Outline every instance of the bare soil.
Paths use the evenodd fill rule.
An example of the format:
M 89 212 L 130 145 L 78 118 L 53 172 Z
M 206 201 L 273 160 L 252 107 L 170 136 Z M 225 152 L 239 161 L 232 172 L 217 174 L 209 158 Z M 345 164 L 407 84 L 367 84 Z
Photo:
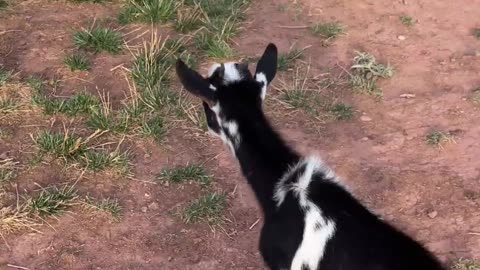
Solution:
M 471 91 L 480 85 L 480 42 L 471 33 L 472 28 L 479 26 L 480 0 L 440 1 L 373 1 L 323 0 L 276 1 L 266 0 L 251 3 L 244 29 L 236 39 L 236 50 L 247 56 L 259 55 L 268 42 L 275 42 L 283 52 L 296 42 L 298 47 L 310 46 L 305 52 L 305 60 L 310 59 L 313 72 L 339 74 L 348 69 L 356 50 L 371 52 L 381 62 L 390 63 L 396 70 L 392 78 L 379 82 L 385 96 L 381 101 L 343 89 L 332 95 L 357 109 L 354 120 L 341 122 L 332 120 L 319 123 L 303 120 L 309 116 L 299 113 L 292 115 L 279 104 L 269 112 L 274 123 L 291 144 L 304 153 L 319 152 L 345 181 L 356 196 L 382 217 L 416 237 L 447 263 L 461 257 L 480 260 L 480 108 L 471 102 Z M 0 244 L 0 269 L 10 269 L 7 264 L 17 265 L 33 269 L 265 269 L 257 248 L 258 236 L 262 221 L 253 226 L 261 216 L 255 200 L 229 151 L 217 139 L 197 140 L 191 130 L 177 129 L 171 131 L 163 147 L 149 142 L 132 142 L 134 180 L 106 174 L 88 176 L 79 183 L 80 193 L 119 198 L 124 210 L 123 216 L 118 222 L 100 215 L 94 215 L 78 206 L 41 227 L 41 233 L 24 231 L 9 235 Z M 117 103 L 128 89 L 120 69 L 110 70 L 123 63 L 128 66 L 130 57 L 128 51 L 118 55 L 97 54 L 94 58 L 89 74 L 69 72 L 62 62 L 65 53 L 73 49 L 70 34 L 94 17 L 115 17 L 119 7 L 118 3 L 94 4 L 75 4 L 61 1 L 29 0 L 13 2 L 7 11 L 0 12 L 0 65 L 20 73 L 21 78 L 35 73 L 45 78 L 59 78 L 63 82 L 58 94 L 67 95 L 85 87 L 88 91 L 97 92 L 97 88 L 109 92 Z M 174 214 L 175 210 L 204 192 L 194 185 L 168 186 L 157 184 L 152 180 L 162 167 L 205 161 L 209 169 L 215 176 L 214 188 L 228 193 L 227 223 L 213 230 L 206 224 L 185 224 Z M 63 183 L 70 175 L 59 166 L 42 165 L 23 173 L 16 180 L 20 191 L 33 189 L 35 184 Z M 31 142 L 29 133 L 33 129 L 17 123 L 0 123 L 0 127 L 12 130 L 14 138 L 0 140 L 0 153 L 27 158 Z M 326 46 L 302 27 L 316 21 L 339 21 L 346 27 L 346 33 Z M 455 142 L 436 147 L 426 145 L 425 136 L 432 129 L 448 131 L 455 135 Z M 411 15 L 417 22 L 412 28 L 401 25 L 399 15 Z M 52 119 L 42 119 L 35 123 L 41 126 L 50 126 Z M 401 94 L 415 94 L 413 99 L 402 98 Z M 370 121 L 362 121 L 360 116 L 368 116 Z M 321 132 L 316 131 L 314 125 L 321 126 Z

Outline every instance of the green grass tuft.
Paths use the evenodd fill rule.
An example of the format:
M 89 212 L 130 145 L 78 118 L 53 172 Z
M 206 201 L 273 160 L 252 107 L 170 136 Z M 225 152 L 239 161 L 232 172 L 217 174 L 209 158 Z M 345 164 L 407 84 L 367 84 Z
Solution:
M 185 207 L 183 211 L 182 218 L 185 223 L 192 223 L 200 221 L 204 221 L 211 225 L 217 225 L 223 223 L 224 219 L 222 213 L 226 205 L 226 196 L 223 194 L 214 192 L 203 196 L 198 199 L 193 201 Z
M 104 170 L 108 168 L 116 168 L 123 172 L 128 172 L 128 155 L 125 153 L 121 153 L 117 151 L 109 153 L 104 151 L 89 151 L 82 154 L 82 159 L 84 166 L 88 169 L 96 172 Z
M 440 145 L 447 142 L 453 141 L 453 138 L 451 134 L 450 133 L 436 130 L 432 131 L 430 131 L 426 136 L 425 138 L 428 145 Z
M 309 29 L 312 34 L 312 35 L 321 37 L 327 39 L 333 39 L 344 33 L 345 29 L 344 28 L 340 23 L 336 22 L 331 22 L 327 23 L 316 23 L 310 26 Z
M 205 14 L 199 5 L 195 7 L 179 11 L 174 23 L 174 28 L 177 32 L 186 33 L 196 30 L 203 26 L 205 18 Z
M 292 67 L 292 64 L 295 60 L 300 59 L 303 57 L 303 50 L 301 50 L 292 46 L 287 53 L 281 54 L 278 58 L 277 66 L 279 70 L 284 71 Z
M 95 209 L 101 211 L 108 213 L 113 217 L 116 219 L 120 218 L 122 211 L 122 207 L 118 201 L 117 199 L 105 198 L 99 201 L 97 201 L 92 198 L 88 196 L 85 199 L 85 203 L 86 205 Z
M 400 18 L 399 19 L 402 24 L 408 27 L 414 26 L 415 22 L 411 16 L 406 15 L 402 15 L 398 17 Z
M 14 178 L 15 178 L 18 170 L 18 167 L 19 163 L 11 159 L 3 159 L 5 160 L 0 160 L 0 184 L 8 182 Z
M 128 119 L 123 118 L 116 115 L 112 112 L 101 109 L 91 112 L 86 122 L 87 127 L 96 130 L 110 131 L 117 132 L 125 132 L 128 128 L 129 123 Z
M 380 78 L 387 78 L 393 76 L 395 70 L 389 65 L 378 64 L 374 56 L 364 52 L 357 52 L 357 56 L 354 57 L 353 62 L 351 68 L 353 71 L 350 77 L 350 83 L 354 90 L 367 93 L 379 97 L 383 96 L 383 92 L 377 85 L 376 81 Z
M 196 48 L 205 52 L 207 56 L 217 59 L 223 59 L 230 58 L 236 54 L 227 41 L 220 36 L 211 33 L 201 32 L 196 35 L 194 41 Z
M 83 29 L 75 32 L 73 36 L 73 42 L 77 48 L 81 49 L 90 50 L 96 52 L 106 51 L 113 54 L 118 53 L 122 50 L 123 40 L 121 34 L 107 27 L 97 26 L 91 29 Z
M 88 150 L 83 139 L 68 133 L 63 134 L 59 133 L 53 133 L 49 131 L 42 130 L 37 136 L 34 141 L 41 151 L 54 155 L 54 156 L 67 159 L 76 158 L 83 154 Z
M 343 103 L 336 103 L 332 105 L 329 110 L 332 115 L 338 120 L 348 120 L 352 118 L 354 113 L 353 108 Z
M 74 205 L 74 200 L 78 198 L 76 191 L 73 187 L 64 186 L 64 187 L 60 189 L 57 187 L 50 188 L 48 189 L 44 189 L 39 193 L 32 197 L 26 200 L 26 207 L 31 213 L 36 214 L 42 216 L 46 216 L 57 215 L 64 211 L 68 207 Z
M 70 116 L 75 116 L 79 114 L 88 114 L 98 109 L 100 102 L 98 98 L 87 92 L 80 92 L 71 97 L 65 101 L 61 112 L 66 114 Z
M 179 167 L 169 168 L 162 169 L 159 174 L 157 178 L 160 180 L 168 181 L 167 182 L 176 184 L 181 183 L 188 181 L 194 181 L 198 183 L 203 187 L 209 186 L 212 181 L 212 176 L 208 174 L 206 170 L 202 165 L 198 164 L 191 164 Z
M 473 29 L 473 34 L 476 39 L 480 40 L 480 28 L 477 28 Z
M 480 263 L 476 262 L 472 260 L 465 259 L 461 259 L 459 260 L 453 264 L 452 269 L 453 270 L 480 270 Z
M 4 68 L 0 68 L 0 85 L 3 85 L 12 77 L 13 73 L 12 71 L 8 71 L 3 69 Z
M 5 0 L 0 0 L 0 11 L 5 10 L 8 6 L 9 3 Z
M 4 98 L 0 97 L 0 113 L 6 114 L 7 113 L 13 112 L 18 106 L 15 100 L 11 98 Z
M 64 63 L 69 67 L 71 71 L 80 70 L 85 71 L 89 69 L 90 67 L 90 62 L 87 57 L 81 54 L 73 54 L 71 55 L 67 55 L 64 59 Z
M 118 16 L 119 23 L 125 24 L 133 22 L 142 22 L 153 23 L 166 22 L 174 18 L 177 10 L 181 4 L 181 1 L 173 0 L 128 0 L 121 10 Z
M 155 142 L 159 144 L 163 142 L 166 132 L 166 130 L 164 120 L 162 116 L 157 114 L 150 118 L 143 121 L 142 123 L 141 130 L 141 134 L 145 136 L 151 137 L 153 138 Z

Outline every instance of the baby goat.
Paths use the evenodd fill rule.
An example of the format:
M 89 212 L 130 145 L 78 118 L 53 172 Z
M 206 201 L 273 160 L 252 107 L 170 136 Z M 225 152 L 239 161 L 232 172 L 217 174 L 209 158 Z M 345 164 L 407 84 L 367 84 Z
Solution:
M 210 132 L 220 137 L 230 148 L 240 163 L 241 169 L 258 199 L 264 214 L 264 223 L 260 238 L 260 251 L 268 267 L 273 270 L 287 269 L 296 270 L 436 270 L 444 269 L 436 258 L 419 243 L 375 216 L 344 188 L 332 170 L 315 156 L 303 158 L 285 143 L 271 126 L 262 110 L 262 103 L 266 94 L 267 86 L 276 75 L 277 59 L 277 47 L 270 43 L 257 64 L 255 76 L 251 74 L 246 64 L 230 62 L 221 64 L 215 64 L 211 67 L 207 78 L 187 67 L 181 60 L 177 61 L 176 72 L 186 90 L 192 94 L 202 99 L 208 125 Z

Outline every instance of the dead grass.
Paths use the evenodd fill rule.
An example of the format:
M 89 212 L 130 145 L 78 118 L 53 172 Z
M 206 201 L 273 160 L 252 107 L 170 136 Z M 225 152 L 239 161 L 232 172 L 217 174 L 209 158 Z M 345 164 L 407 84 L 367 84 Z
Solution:
M 428 145 L 431 145 L 440 146 L 443 144 L 451 142 L 454 142 L 453 136 L 448 132 L 441 131 L 437 130 L 432 130 L 426 135 L 425 139 Z
M 223 211 L 226 205 L 226 197 L 223 193 L 211 192 L 191 202 L 183 209 L 182 218 L 185 223 L 194 223 L 200 221 L 205 222 L 212 226 L 215 225 L 219 225 L 224 222 Z
M 15 178 L 17 173 L 20 169 L 19 162 L 14 161 L 14 159 L 8 158 L 10 159 L 6 159 L 0 160 L 0 185 L 8 182 Z
M 387 78 L 392 77 L 394 73 L 394 69 L 389 64 L 385 65 L 377 63 L 375 57 L 369 53 L 363 52 L 357 52 L 357 55 L 353 59 L 353 63 L 350 69 L 352 70 L 350 77 L 350 83 L 353 89 L 358 92 L 370 94 L 378 97 L 382 97 L 383 93 L 381 89 L 377 86 L 377 80 L 381 78 Z
M 452 270 L 480 270 L 480 263 L 477 262 L 472 260 L 466 259 L 460 259 L 452 265 Z
M 20 205 L 22 206 L 12 207 L 12 206 L 0 208 L 0 235 L 2 238 L 8 234 L 22 230 L 27 229 L 35 230 L 35 227 L 42 225 L 38 221 L 31 217 L 30 213 L 24 205 Z

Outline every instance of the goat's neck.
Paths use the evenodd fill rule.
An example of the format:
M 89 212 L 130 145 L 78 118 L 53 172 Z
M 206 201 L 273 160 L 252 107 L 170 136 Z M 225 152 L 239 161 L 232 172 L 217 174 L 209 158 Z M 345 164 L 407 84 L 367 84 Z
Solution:
M 253 190 L 262 208 L 265 215 L 272 214 L 275 208 L 275 202 L 273 198 L 275 186 L 289 167 L 294 165 L 299 161 L 300 157 L 297 153 L 286 144 L 277 132 L 273 129 L 263 113 L 262 113 L 254 120 L 249 120 L 239 124 L 239 131 L 241 138 L 239 143 L 235 150 L 235 154 L 240 164 L 243 173 Z

